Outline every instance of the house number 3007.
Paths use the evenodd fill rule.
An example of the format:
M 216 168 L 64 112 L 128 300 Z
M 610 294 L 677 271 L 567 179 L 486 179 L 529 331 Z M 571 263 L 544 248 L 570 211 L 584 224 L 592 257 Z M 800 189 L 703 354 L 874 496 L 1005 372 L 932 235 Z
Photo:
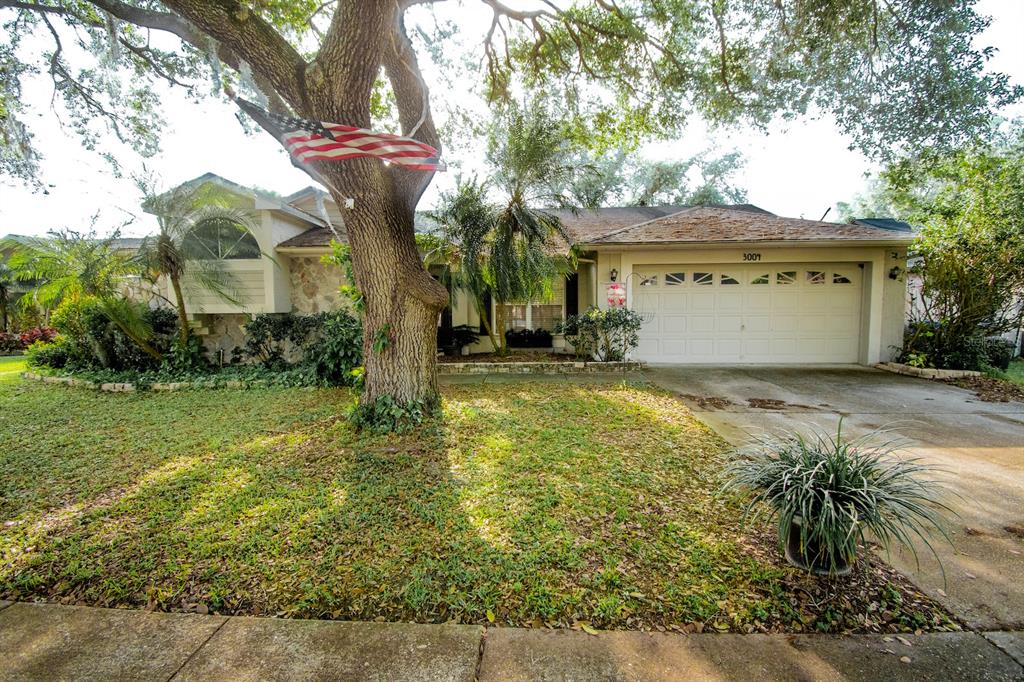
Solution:
M 761 253 L 748 252 L 743 254 L 743 261 L 748 261 L 752 262 L 761 260 Z

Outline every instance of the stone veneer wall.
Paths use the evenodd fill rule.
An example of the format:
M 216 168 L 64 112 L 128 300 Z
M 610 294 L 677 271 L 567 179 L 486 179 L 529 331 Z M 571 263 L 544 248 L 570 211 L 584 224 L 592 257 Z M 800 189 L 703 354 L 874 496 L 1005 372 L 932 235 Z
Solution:
M 220 361 L 219 351 L 224 350 L 223 360 L 225 365 L 231 361 L 232 351 L 237 347 L 244 345 L 245 341 L 244 327 L 251 319 L 248 314 L 240 313 L 238 314 L 204 314 L 196 316 L 196 321 L 200 326 L 200 338 L 211 362 L 216 364 Z
M 293 314 L 310 314 L 333 311 L 350 305 L 349 300 L 339 292 L 339 287 L 346 282 L 344 274 L 338 266 L 322 263 L 319 255 L 289 257 L 290 297 Z M 216 363 L 219 358 L 219 352 L 223 349 L 225 363 L 230 362 L 232 350 L 245 344 L 244 328 L 251 318 L 249 314 L 209 314 L 196 316 L 196 321 L 201 329 L 201 338 L 210 360 Z
M 293 313 L 308 314 L 333 311 L 349 305 L 348 299 L 339 292 L 339 287 L 345 283 L 346 279 L 340 267 L 332 264 L 325 264 L 320 261 L 320 256 L 293 256 L 289 258 L 290 272 L 291 298 Z

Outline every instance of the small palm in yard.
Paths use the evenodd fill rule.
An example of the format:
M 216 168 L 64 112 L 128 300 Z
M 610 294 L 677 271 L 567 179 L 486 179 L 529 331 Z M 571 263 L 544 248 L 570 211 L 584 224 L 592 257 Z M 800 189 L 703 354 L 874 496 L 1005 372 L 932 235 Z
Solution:
M 500 354 L 506 352 L 507 304 L 551 299 L 553 281 L 572 270 L 574 254 L 564 255 L 573 241 L 558 215 L 540 207 L 554 207 L 575 211 L 579 209 L 568 187 L 593 169 L 578 167 L 571 158 L 574 149 L 563 126 L 536 103 L 527 109 L 512 105 L 490 133 L 488 159 L 494 171 L 489 181 L 460 180 L 454 193 L 443 195 L 440 208 L 431 215 L 442 228 L 442 243 L 428 255 L 428 263 L 446 265 L 455 284 L 472 295 L 495 350 Z M 496 304 L 493 328 L 485 298 L 488 294 Z M 492 193 L 501 198 L 497 203 L 490 201 Z
M 787 559 L 793 564 L 819 574 L 840 575 L 850 572 L 858 548 L 871 536 L 887 548 L 899 543 L 914 552 L 913 540 L 918 537 L 934 552 L 928 537 L 933 529 L 949 540 L 942 526 L 941 512 L 951 510 L 939 500 L 944 488 L 932 478 L 933 469 L 917 460 L 896 458 L 901 444 L 884 438 L 880 430 L 850 441 L 843 436 L 841 424 L 835 436 L 820 432 L 809 435 L 791 434 L 758 438 L 740 451 L 739 457 L 727 466 L 728 488 L 738 488 L 750 494 L 746 513 L 755 519 L 765 513 L 777 515 L 780 545 L 784 547 Z
M 141 273 L 140 264 L 134 259 L 117 249 L 118 231 L 102 239 L 93 232 L 83 234 L 69 230 L 50 232 L 46 238 L 22 237 L 16 242 L 9 263 L 19 279 L 35 284 L 31 292 L 20 299 L 22 305 L 36 304 L 46 310 L 53 310 L 63 302 L 95 299 L 112 322 L 145 353 L 159 361 L 163 356 L 148 340 L 152 333 L 142 316 L 142 306 L 124 298 L 123 294 L 126 283 Z
M 233 291 L 231 274 L 224 267 L 225 258 L 240 257 L 259 258 L 261 253 L 240 253 L 244 249 L 253 250 L 246 238 L 254 225 L 251 214 L 239 208 L 231 194 L 209 185 L 194 186 L 184 185 L 160 194 L 153 192 L 150 184 L 142 180 L 140 187 L 146 196 L 142 206 L 157 217 L 158 233 L 143 240 L 138 256 L 147 278 L 155 282 L 165 276 L 170 283 L 179 320 L 179 342 L 183 348 L 188 346 L 190 333 L 186 297 L 192 287 L 198 292 L 211 292 L 228 303 L 237 303 L 237 296 Z
M 8 330 L 10 308 L 14 295 L 14 288 L 16 284 L 16 272 L 5 262 L 0 261 L 0 331 L 5 332 Z

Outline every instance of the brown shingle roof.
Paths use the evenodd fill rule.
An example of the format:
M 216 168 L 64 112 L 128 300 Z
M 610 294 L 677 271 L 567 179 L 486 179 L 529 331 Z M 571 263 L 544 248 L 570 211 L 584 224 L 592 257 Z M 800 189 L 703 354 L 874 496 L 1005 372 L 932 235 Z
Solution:
M 585 245 L 781 241 L 892 241 L 896 243 L 908 242 L 912 234 L 861 224 L 844 224 L 780 217 L 748 204 L 732 206 L 687 207 L 683 206 L 635 207 L 613 207 L 582 211 L 576 215 L 566 210 L 550 210 L 562 219 L 564 226 L 578 244 Z M 328 246 L 334 235 L 328 228 L 313 228 L 278 245 L 285 248 L 320 248 Z M 416 217 L 417 231 L 431 230 L 431 220 L 421 211 Z
M 314 227 L 294 237 L 288 239 L 278 244 L 276 248 L 316 248 L 327 247 L 333 239 L 335 239 L 333 232 L 329 228 L 323 227 Z
M 558 216 L 569 233 L 577 243 L 586 244 L 612 232 L 628 227 L 677 213 L 687 208 L 685 205 L 665 206 L 609 207 L 597 209 L 583 210 L 576 214 L 568 210 L 547 209 L 552 213 Z M 287 248 L 315 248 L 328 246 L 334 235 L 328 228 L 313 228 L 278 245 Z M 426 212 L 417 212 L 416 217 L 416 231 L 427 231 L 434 227 Z M 749 212 L 760 215 L 773 215 L 748 203 L 728 207 L 734 210 Z M 304 190 L 289 198 L 303 194 Z
M 810 220 L 787 218 L 722 207 L 691 207 L 671 215 L 606 233 L 602 236 L 589 242 L 595 245 L 632 244 L 787 241 L 892 241 L 898 243 L 910 241 L 911 235 L 865 225 L 841 224 Z

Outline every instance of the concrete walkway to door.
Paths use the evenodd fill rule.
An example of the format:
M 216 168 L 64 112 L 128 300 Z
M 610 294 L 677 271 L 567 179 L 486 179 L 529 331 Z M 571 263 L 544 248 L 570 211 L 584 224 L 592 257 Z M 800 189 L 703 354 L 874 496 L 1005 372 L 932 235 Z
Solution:
M 951 496 L 948 501 L 961 517 L 949 520 L 953 547 L 939 539 L 932 544 L 940 556 L 946 575 L 925 547 L 919 548 L 920 567 L 908 551 L 894 551 L 889 561 L 976 630 L 1021 629 L 1024 625 L 1024 402 L 984 403 L 971 392 L 940 383 L 896 375 L 862 367 L 751 367 L 665 366 L 649 368 L 647 378 L 679 395 L 709 425 L 734 444 L 742 442 L 751 432 L 821 429 L 834 433 L 842 417 L 844 431 L 853 436 L 887 426 L 908 441 L 907 452 L 944 469 L 940 476 L 959 497 Z

